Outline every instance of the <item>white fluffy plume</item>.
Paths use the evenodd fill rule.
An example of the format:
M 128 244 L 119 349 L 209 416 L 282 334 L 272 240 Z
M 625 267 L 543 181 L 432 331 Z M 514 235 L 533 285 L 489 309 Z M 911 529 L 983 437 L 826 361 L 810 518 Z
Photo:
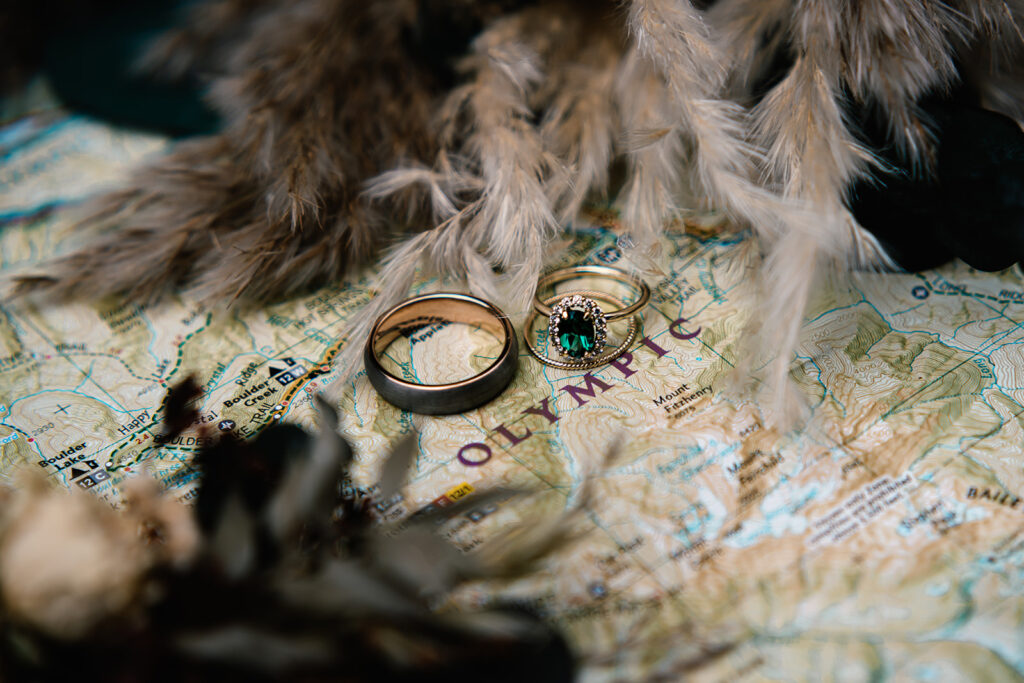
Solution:
M 690 143 L 688 163 L 700 189 L 712 203 L 726 209 L 738 224 L 752 227 L 769 249 L 767 288 L 762 298 L 776 304 L 780 310 L 761 319 L 762 332 L 770 342 L 765 348 L 781 350 L 772 366 L 770 387 L 774 390 L 777 410 L 791 416 L 793 399 L 786 380 L 820 245 L 828 242 L 835 234 L 819 235 L 812 227 L 812 215 L 804 209 L 808 198 L 800 193 L 777 194 L 757 181 L 763 164 L 762 151 L 748 139 L 749 118 L 743 106 L 724 98 L 729 67 L 703 16 L 686 0 L 634 0 L 630 5 L 630 24 L 638 53 L 657 69 L 657 77 L 632 75 L 624 81 L 654 89 L 646 95 L 626 93 L 628 101 L 650 102 L 651 106 L 634 112 L 633 121 L 647 129 L 655 122 L 663 122 L 632 155 L 632 172 L 624 203 L 624 216 L 644 245 L 656 236 L 675 207 L 671 198 L 678 195 L 678 170 L 683 163 L 681 138 Z M 627 61 L 626 67 L 632 70 L 641 67 Z
M 365 338 L 375 318 L 403 298 L 420 268 L 444 276 L 459 273 L 473 293 L 503 304 L 514 316 L 525 312 L 544 264 L 545 249 L 563 220 L 574 216 L 590 189 L 604 187 L 612 154 L 613 107 L 609 95 L 616 62 L 613 42 L 605 31 L 582 35 L 581 18 L 561 3 L 552 3 L 498 20 L 473 41 L 472 53 L 459 64 L 469 79 L 449 94 L 439 115 L 441 148 L 433 169 L 411 166 L 387 172 L 371 180 L 365 193 L 378 200 L 417 187 L 439 223 L 394 247 L 381 269 L 383 285 L 372 303 L 359 313 L 347 332 L 350 339 Z M 559 71 L 558 86 L 539 92 L 546 68 L 581 56 L 580 61 Z M 350 378 L 360 349 L 349 343 L 339 359 L 345 369 L 337 384 Z M 534 121 L 539 110 L 547 112 L 539 127 Z M 590 77 L 596 77 L 598 90 L 591 88 Z M 556 26 L 555 34 L 537 28 Z
M 765 292 L 758 336 L 765 348 L 779 350 L 768 384 L 776 390 L 776 408 L 792 416 L 794 404 L 786 395 L 788 366 L 799 340 L 799 331 L 813 284 L 825 272 L 843 272 L 849 268 L 891 265 L 873 237 L 858 225 L 846 206 L 847 188 L 859 177 L 869 173 L 876 158 L 859 141 L 845 115 L 847 93 L 861 107 L 880 109 L 889 123 L 889 136 L 911 168 L 927 170 L 931 163 L 931 138 L 928 123 L 921 115 L 916 101 L 928 92 L 945 88 L 956 78 L 955 47 L 969 43 L 971 37 L 1009 19 L 1010 13 L 994 7 L 1005 3 L 981 3 L 965 8 L 916 0 L 867 0 L 855 4 L 836 0 L 720 0 L 712 15 L 727 43 L 741 46 L 731 51 L 734 86 L 739 83 L 738 91 L 752 97 L 757 63 L 772 63 L 781 56 L 792 60 L 787 71 L 754 107 L 752 133 L 766 156 L 764 184 L 790 199 L 801 203 L 814 215 L 814 230 L 790 229 L 767 242 L 762 276 Z

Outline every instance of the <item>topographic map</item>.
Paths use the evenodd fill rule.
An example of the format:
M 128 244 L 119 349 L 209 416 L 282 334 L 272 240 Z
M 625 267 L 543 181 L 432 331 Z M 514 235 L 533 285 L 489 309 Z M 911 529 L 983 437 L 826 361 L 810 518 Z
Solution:
M 497 485 L 528 486 L 538 491 L 522 502 L 491 503 L 449 522 L 441 531 L 468 553 L 525 519 L 552 518 L 590 491 L 575 541 L 553 556 L 536 575 L 510 584 L 472 587 L 457 598 L 468 605 L 513 597 L 529 601 L 560 627 L 589 662 L 582 680 L 926 680 L 1022 680 L 1024 668 L 1024 326 L 1024 279 L 1018 269 L 987 275 L 957 264 L 921 274 L 880 275 L 823 296 L 809 316 L 796 377 L 813 413 L 807 428 L 784 435 L 768 427 L 757 401 L 733 399 L 724 389 L 749 312 L 743 306 L 744 273 L 730 266 L 741 243 L 702 230 L 680 228 L 665 239 L 670 271 L 654 278 L 641 340 L 615 364 L 580 374 L 543 366 L 522 350 L 517 378 L 501 396 L 481 409 L 449 417 L 414 416 L 384 403 L 359 373 L 340 402 L 344 432 L 359 452 L 359 474 L 372 483 L 384 452 L 407 431 L 418 429 L 419 451 L 405 495 L 381 505 L 381 515 L 395 518 Z M 10 480 L 19 467 L 34 468 L 68 487 L 80 487 L 118 506 L 121 481 L 149 470 L 183 501 L 194 496 L 196 474 L 189 464 L 203 437 L 194 428 L 168 444 L 155 444 L 166 387 L 194 373 L 204 387 L 201 421 L 251 436 L 278 419 L 314 427 L 313 394 L 332 380 L 347 318 L 373 295 L 374 273 L 370 270 L 322 291 L 253 313 L 214 313 L 178 299 L 147 309 L 117 301 L 43 307 L 8 301 L 0 308 L 0 477 Z M 165 148 L 163 139 L 117 132 L 84 118 L 51 111 L 0 128 L 0 268 L 5 274 L 72 247 L 70 204 L 123 176 L 140 160 Z M 619 259 L 613 214 L 565 236 L 560 263 L 614 263 Z M 409 372 L 430 373 L 461 353 L 457 330 L 439 327 L 410 340 Z M 601 464 L 616 438 L 619 455 Z

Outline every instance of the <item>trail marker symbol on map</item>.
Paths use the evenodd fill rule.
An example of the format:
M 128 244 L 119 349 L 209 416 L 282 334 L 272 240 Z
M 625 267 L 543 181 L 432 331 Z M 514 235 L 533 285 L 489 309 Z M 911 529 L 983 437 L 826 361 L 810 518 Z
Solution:
M 279 374 L 286 371 L 284 370 L 286 369 L 269 366 L 268 370 L 270 377 L 274 377 Z M 289 367 L 292 367 L 296 365 L 296 361 L 290 357 L 287 357 L 279 359 Z
M 616 246 L 609 246 L 596 253 L 595 257 L 606 263 L 614 263 L 621 259 L 622 254 Z
M 297 363 L 293 358 L 288 357 L 280 359 L 289 367 L 287 369 L 270 366 L 268 370 L 270 377 L 275 378 L 283 387 L 306 374 L 306 370 L 302 365 Z

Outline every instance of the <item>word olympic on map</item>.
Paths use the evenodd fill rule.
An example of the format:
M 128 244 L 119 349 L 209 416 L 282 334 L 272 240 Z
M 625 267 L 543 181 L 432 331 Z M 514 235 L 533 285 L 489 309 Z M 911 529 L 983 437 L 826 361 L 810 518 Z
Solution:
M 613 387 L 613 381 L 596 377 L 592 372 L 586 372 L 583 377 L 582 386 L 569 384 L 560 387 L 559 391 L 567 394 L 575 400 L 577 408 L 586 404 L 588 399 L 596 398 L 596 389 L 603 393 Z M 465 466 L 476 467 L 486 464 L 493 456 L 491 447 L 480 441 L 465 444 L 458 450 L 457 460 Z M 551 405 L 549 396 L 522 411 L 522 415 L 534 415 L 544 418 L 549 425 L 557 422 L 560 418 Z M 502 424 L 491 431 L 508 441 L 511 447 L 515 447 L 533 436 L 533 432 L 527 426 L 524 433 L 514 434 L 508 425 Z M 631 366 L 634 361 L 633 353 L 627 351 L 608 363 L 626 379 L 637 373 Z M 682 325 L 687 322 L 688 318 L 678 318 L 669 325 L 669 333 L 675 338 L 681 340 L 691 340 L 701 333 L 701 326 L 692 332 L 682 331 Z M 649 337 L 645 336 L 639 340 L 639 346 L 654 354 L 659 360 L 670 352 L 657 344 Z

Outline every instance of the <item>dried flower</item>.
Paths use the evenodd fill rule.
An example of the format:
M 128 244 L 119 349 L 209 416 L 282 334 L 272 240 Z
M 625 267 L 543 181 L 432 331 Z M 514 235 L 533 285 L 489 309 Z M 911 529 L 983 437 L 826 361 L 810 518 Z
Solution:
M 434 610 L 458 586 L 471 580 L 520 575 L 567 538 L 567 520 L 555 520 L 498 544 L 502 547 L 478 556 L 462 554 L 433 531 L 438 522 L 509 492 L 475 494 L 471 502 L 419 514 L 399 523 L 382 524 L 373 513 L 373 501 L 343 486 L 352 451 L 339 435 L 334 411 L 321 400 L 322 429 L 316 438 L 291 425 L 273 425 L 247 444 L 226 433 L 200 453 L 194 464 L 203 472 L 196 507 L 188 508 L 159 492 L 153 481 L 131 482 L 126 515 L 119 515 L 83 492 L 71 494 L 33 486 L 17 492 L 4 507 L 0 538 L 0 673 L 7 681 L 71 676 L 109 680 L 254 680 L 439 680 L 471 667 L 488 667 L 490 680 L 517 680 L 528 674 L 536 680 L 569 681 L 573 674 L 573 658 L 562 638 L 534 614 L 512 606 L 470 612 Z M 414 440 L 406 439 L 386 461 L 376 489 L 381 500 L 398 492 L 414 453 Z M 180 423 L 189 410 L 180 400 L 168 400 L 169 422 Z M 172 391 L 175 398 L 193 394 L 189 386 Z M 103 664 L 83 671 L 82 660 Z

